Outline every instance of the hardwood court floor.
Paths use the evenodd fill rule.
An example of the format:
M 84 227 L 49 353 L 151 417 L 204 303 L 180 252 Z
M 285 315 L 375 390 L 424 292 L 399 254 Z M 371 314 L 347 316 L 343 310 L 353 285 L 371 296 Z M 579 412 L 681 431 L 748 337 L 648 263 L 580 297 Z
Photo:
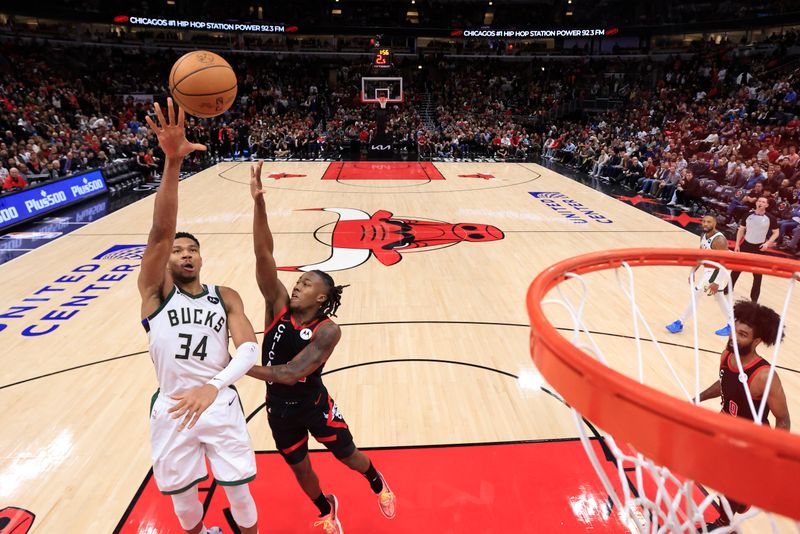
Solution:
M 345 289 L 338 319 L 344 335 L 327 367 L 326 382 L 363 448 L 499 443 L 573 438 L 576 434 L 568 409 L 542 388 L 529 355 L 525 292 L 532 279 L 544 267 L 571 255 L 612 248 L 652 246 L 697 247 L 698 237 L 536 164 L 436 163 L 443 179 L 431 179 L 431 172 L 418 172 L 409 180 L 396 180 L 393 164 L 360 162 L 358 173 L 326 173 L 327 163 L 265 163 L 266 198 L 278 264 L 291 270 L 322 264 Z M 126 516 L 150 468 L 147 408 L 156 383 L 140 319 L 136 277 L 138 261 L 150 227 L 153 195 L 0 266 L 3 291 L 0 295 L 0 404 L 4 437 L 0 457 L 0 507 L 19 507 L 36 515 L 31 532 L 112 532 Z M 249 164 L 222 163 L 181 183 L 178 227 L 199 237 L 204 262 L 201 280 L 238 289 L 256 330 L 264 330 L 264 309 L 255 282 L 251 240 L 252 202 L 248 192 Z M 636 274 L 642 288 L 639 305 L 677 360 L 691 351 L 691 330 L 672 337 L 662 327 L 678 317 L 686 302 L 686 270 L 649 271 Z M 634 353 L 628 312 L 611 276 L 597 275 L 586 319 L 623 368 L 631 364 L 624 355 Z M 800 355 L 795 329 L 800 303 L 795 295 L 780 371 L 792 413 L 800 415 Z M 275 451 L 261 407 L 264 384 L 245 377 L 238 384 L 256 450 Z M 723 324 L 713 302 L 701 302 L 700 347 L 706 349 L 705 382 L 713 382 L 723 341 L 712 332 Z M 776 308 L 782 304 L 784 282 L 765 278 L 761 301 Z M 659 363 L 652 363 L 649 376 L 669 390 Z M 288 270 L 278 274 L 285 285 L 292 285 L 299 273 Z M 749 292 L 750 276 L 744 273 L 737 288 L 742 296 Z M 587 485 L 600 488 L 586 462 Z M 555 311 L 552 319 L 560 327 L 572 326 Z M 296 487 L 289 485 L 295 503 L 305 503 Z M 151 521 L 149 532 L 171 531 Z M 261 471 L 260 482 L 279 474 Z M 169 510 L 168 499 L 152 501 Z

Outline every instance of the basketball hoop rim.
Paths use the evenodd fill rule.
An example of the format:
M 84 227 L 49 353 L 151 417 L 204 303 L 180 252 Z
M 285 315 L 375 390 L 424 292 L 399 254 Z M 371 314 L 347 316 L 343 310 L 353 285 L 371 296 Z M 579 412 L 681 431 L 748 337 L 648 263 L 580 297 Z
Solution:
M 359 100 L 361 104 L 379 104 L 378 99 L 367 98 L 360 94 Z M 404 97 L 394 99 L 386 99 L 387 104 L 403 104 L 406 102 Z
M 696 266 L 700 260 L 716 261 L 732 271 L 743 271 L 785 278 L 799 277 L 800 262 L 764 255 L 695 249 L 632 248 L 596 252 L 565 259 L 543 270 L 532 282 L 527 293 L 527 306 L 531 323 L 531 354 L 540 373 L 580 414 L 620 441 L 631 445 L 639 452 L 677 474 L 695 480 L 739 501 L 800 520 L 800 492 L 791 490 L 793 482 L 800 480 L 800 436 L 707 410 L 644 385 L 606 366 L 576 347 L 556 330 L 544 314 L 542 301 L 551 289 L 566 279 L 566 273 L 581 274 L 620 267 L 624 261 L 631 266 Z

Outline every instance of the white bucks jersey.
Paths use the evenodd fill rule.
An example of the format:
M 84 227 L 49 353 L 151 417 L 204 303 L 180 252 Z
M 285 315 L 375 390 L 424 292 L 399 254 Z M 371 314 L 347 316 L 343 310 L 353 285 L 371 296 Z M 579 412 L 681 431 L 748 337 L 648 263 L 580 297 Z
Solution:
M 699 287 L 702 287 L 704 291 L 708 292 L 708 287 L 711 282 L 713 276 L 713 282 L 717 284 L 719 290 L 723 290 L 727 285 L 729 276 L 725 270 L 719 270 L 719 272 L 713 267 L 705 266 L 702 272 L 702 278 L 699 283 Z M 707 238 L 705 233 L 701 234 L 700 249 L 711 250 L 714 240 L 720 237 L 727 240 L 721 232 L 716 232 Z M 714 274 L 716 271 L 716 277 Z
M 198 295 L 185 294 L 175 286 L 158 309 L 142 322 L 149 336 L 149 348 L 151 357 L 155 365 L 158 382 L 162 394 L 171 395 L 183 390 L 205 384 L 229 364 L 231 358 L 228 351 L 228 332 L 226 311 L 217 287 L 212 285 L 203 285 L 204 291 Z
M 721 232 L 717 232 L 707 238 L 705 233 L 701 234 L 700 248 L 708 250 L 712 248 L 712 244 L 716 238 L 720 236 L 724 238 L 724 236 Z

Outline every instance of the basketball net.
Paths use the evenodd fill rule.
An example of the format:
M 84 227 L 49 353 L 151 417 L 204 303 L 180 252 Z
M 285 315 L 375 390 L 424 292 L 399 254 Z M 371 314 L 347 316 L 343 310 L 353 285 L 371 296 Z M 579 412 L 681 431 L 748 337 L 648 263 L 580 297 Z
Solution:
M 636 439 L 617 440 L 614 436 L 597 429 L 591 423 L 603 426 L 601 421 L 588 421 L 572 403 L 580 403 L 570 390 L 556 388 L 570 407 L 579 436 L 588 457 L 609 496 L 608 516 L 614 512 L 630 531 L 640 533 L 743 532 L 781 532 L 780 528 L 790 524 L 800 533 L 800 523 L 780 518 L 775 514 L 752 506 L 747 509 L 698 481 L 673 473 L 668 465 L 661 465 L 636 450 Z M 699 267 L 718 269 L 725 280 L 730 280 L 730 270 L 723 263 L 700 259 L 691 270 L 688 286 L 692 309 L 694 376 L 688 381 L 685 373 L 681 376 L 657 339 L 653 328 L 637 304 L 633 268 L 627 261 L 615 261 L 606 257 L 593 264 L 585 260 L 576 271 L 583 273 L 613 268 L 619 293 L 633 317 L 629 333 L 635 345 L 636 359 L 634 373 L 629 368 L 627 376 L 642 385 L 646 385 L 646 372 L 652 373 L 652 358 L 660 359 L 669 371 L 667 379 L 672 381 L 680 396 L 669 401 L 686 406 L 680 409 L 698 410 L 710 417 L 720 416 L 694 405 L 700 393 L 710 381 L 708 356 L 704 356 L 704 377 L 700 375 L 701 361 L 698 334 L 698 309 L 695 275 Z M 590 296 L 590 281 L 583 274 L 555 269 L 559 264 L 536 278 L 529 291 L 528 304 L 532 322 L 531 350 L 544 378 L 563 380 L 549 360 L 545 361 L 542 351 L 553 351 L 538 345 L 547 345 L 544 338 L 559 335 L 556 331 L 537 334 L 535 316 L 547 318 L 541 312 L 545 306 L 557 306 L 566 311 L 572 322 L 563 337 L 588 358 L 593 358 L 610 368 L 609 361 L 589 327 L 583 313 Z M 750 410 L 759 425 L 779 360 L 781 344 L 778 340 L 773 347 L 765 392 L 759 404 L 754 402 L 739 354 L 735 328 L 731 328 L 733 353 Z M 693 457 L 692 443 L 671 443 L 668 428 L 640 428 L 632 431 L 649 437 L 661 432 L 660 440 L 668 447 L 684 447 L 680 454 Z M 794 272 L 789 280 L 781 315 L 777 340 L 782 338 L 784 323 L 798 274 Z M 795 480 L 762 480 L 763 485 L 781 484 L 786 492 L 796 492 Z M 729 291 L 725 299 L 729 324 L 733 324 L 733 291 Z M 730 519 L 730 525 L 720 528 L 706 527 L 723 513 Z M 614 296 L 604 287 L 595 294 L 607 302 Z M 631 391 L 619 394 L 628 397 L 634 403 L 646 403 L 644 393 L 639 401 Z M 585 389 L 596 387 L 587 372 Z M 586 393 L 592 402 L 602 403 L 600 396 Z M 536 287 L 540 278 L 549 279 L 551 283 L 543 282 Z M 570 288 L 570 297 L 565 295 L 564 286 Z M 627 251 L 610 251 L 609 256 Z M 554 286 L 556 295 L 546 292 Z M 796 510 L 795 518 L 800 520 L 800 510 Z M 629 421 L 629 427 L 635 427 L 636 421 Z M 637 266 L 648 264 L 637 259 Z M 640 250 L 642 258 L 649 250 Z M 735 471 L 738 466 L 732 465 L 727 468 Z M 782 434 L 782 429 L 769 431 Z M 714 259 L 726 256 L 717 253 Z M 668 262 L 653 262 L 659 266 Z M 540 300 L 546 293 L 550 298 Z M 542 306 L 535 306 L 537 298 Z
M 385 109 L 387 104 L 387 98 L 382 96 L 379 96 L 377 99 L 379 104 L 382 109 Z

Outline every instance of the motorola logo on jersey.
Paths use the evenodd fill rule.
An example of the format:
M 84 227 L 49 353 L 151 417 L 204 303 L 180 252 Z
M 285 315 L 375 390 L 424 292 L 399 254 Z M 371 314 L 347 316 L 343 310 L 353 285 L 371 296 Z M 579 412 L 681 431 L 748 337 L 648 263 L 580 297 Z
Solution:
M 299 334 L 301 338 L 302 339 L 306 341 L 312 338 L 312 332 L 309 328 L 305 328 L 301 330 Z
M 209 296 L 207 298 L 210 303 L 215 304 L 219 303 L 219 297 Z
M 331 235 L 330 256 L 322 262 L 305 265 L 278 267 L 284 271 L 301 271 L 305 272 L 317 269 L 329 272 L 351 269 L 365 263 L 371 256 L 375 256 L 379 262 L 386 266 L 394 265 L 401 261 L 403 254 L 410 252 L 420 252 L 434 247 L 442 248 L 464 242 L 476 243 L 502 240 L 505 234 L 495 226 L 475 223 L 450 223 L 441 221 L 421 220 L 395 216 L 387 210 L 380 210 L 371 215 L 364 211 L 352 208 L 315 208 L 307 211 L 324 211 L 338 214 L 338 218 Z
M 528 193 L 566 219 L 575 224 L 587 224 L 592 221 L 603 224 L 609 224 L 614 222 L 611 219 L 595 211 L 588 208 L 584 205 L 559 192 L 530 192 Z

